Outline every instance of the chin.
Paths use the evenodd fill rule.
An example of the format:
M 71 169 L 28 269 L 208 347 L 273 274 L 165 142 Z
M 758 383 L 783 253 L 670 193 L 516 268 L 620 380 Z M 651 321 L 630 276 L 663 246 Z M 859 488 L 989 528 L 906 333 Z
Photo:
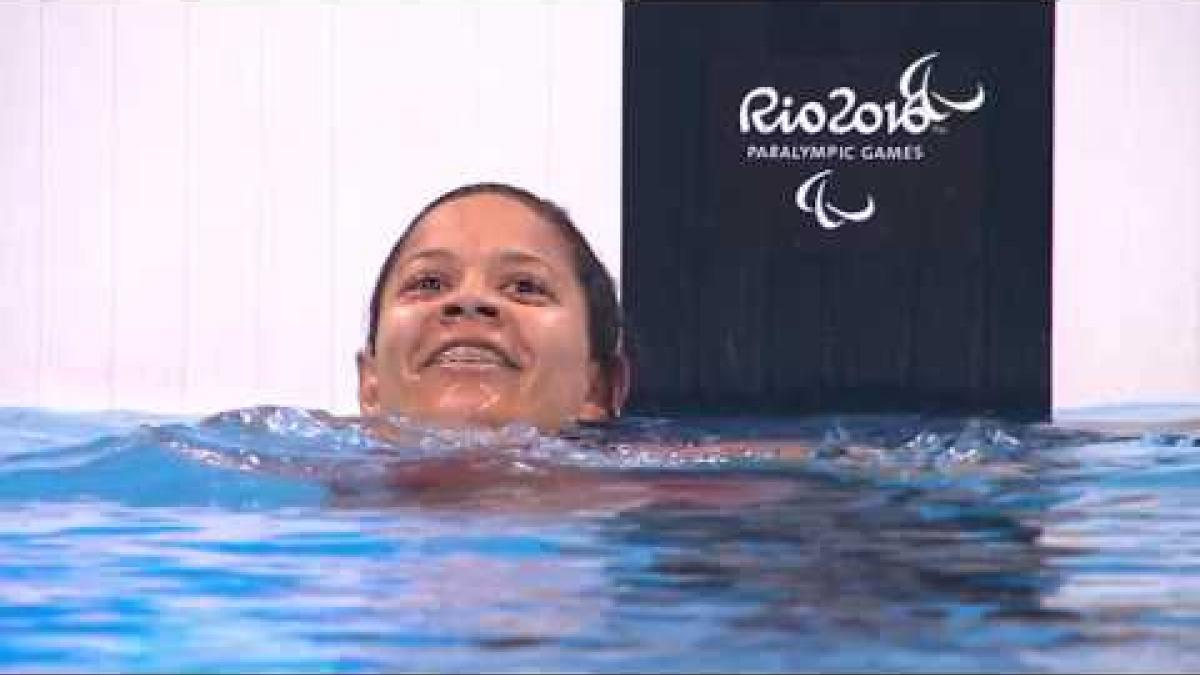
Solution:
M 493 428 L 498 428 L 514 422 L 521 421 L 510 417 L 477 410 L 440 410 L 428 418 L 434 423 L 444 427 Z
M 555 434 L 568 424 L 569 420 L 556 420 L 476 408 L 445 408 L 437 410 L 428 420 L 436 424 L 444 427 L 487 428 L 497 429 L 512 424 L 534 427 L 542 434 Z
M 512 392 L 502 393 L 492 388 L 460 385 L 447 388 L 424 400 L 408 400 L 407 405 L 393 406 L 401 414 L 416 422 L 446 427 L 497 428 L 512 424 L 517 424 L 533 426 L 543 433 L 555 433 L 570 420 L 556 419 L 555 415 L 537 415 L 536 411 L 522 410 L 513 399 Z
M 442 426 L 451 427 L 499 427 L 516 422 L 533 424 L 533 422 L 514 414 L 497 403 L 494 397 L 484 398 L 462 396 L 447 400 L 441 400 L 438 404 L 413 415 L 414 419 L 426 421 Z

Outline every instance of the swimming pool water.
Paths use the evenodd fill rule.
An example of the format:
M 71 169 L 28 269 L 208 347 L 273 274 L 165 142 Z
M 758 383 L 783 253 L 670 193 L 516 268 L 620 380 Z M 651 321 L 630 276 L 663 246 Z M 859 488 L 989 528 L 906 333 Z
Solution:
M 1200 433 L 1162 426 L 1100 433 L 987 420 L 849 416 L 777 420 L 632 420 L 616 433 L 587 431 L 569 439 L 549 439 L 517 427 L 494 432 L 415 430 L 420 442 L 397 446 L 299 409 L 259 408 L 197 418 L 0 408 L 0 671 L 81 671 L 731 671 L 858 670 L 953 671 L 1192 671 L 1200 662 Z M 727 458 L 688 451 L 690 447 L 752 434 L 814 447 L 808 459 L 781 460 L 754 451 Z

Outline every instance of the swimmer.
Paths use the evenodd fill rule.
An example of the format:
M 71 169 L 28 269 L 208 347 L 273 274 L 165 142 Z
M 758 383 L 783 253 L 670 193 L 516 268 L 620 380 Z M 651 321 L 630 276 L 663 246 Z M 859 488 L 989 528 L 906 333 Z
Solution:
M 512 424 L 529 425 L 546 435 L 557 435 L 580 425 L 610 422 L 619 416 L 629 391 L 630 365 L 622 346 L 622 318 L 613 280 L 563 209 L 525 190 L 504 184 L 482 183 L 457 188 L 433 200 L 415 218 L 393 246 L 378 274 L 370 302 L 370 322 L 365 346 L 356 354 L 360 411 L 365 424 L 396 441 L 412 440 L 387 420 L 397 417 L 419 425 L 468 428 L 497 428 Z M 424 461 L 396 467 L 395 484 L 410 491 L 435 492 L 515 481 L 555 486 L 550 492 L 570 491 L 594 482 L 596 474 L 557 467 L 550 475 L 504 476 L 492 469 L 483 450 L 440 461 Z M 702 457 L 753 450 L 749 443 L 727 443 L 669 451 Z M 677 485 L 650 489 L 658 499 L 663 491 L 684 498 Z M 689 483 L 687 501 L 695 501 L 702 492 Z M 547 490 L 538 490 L 538 499 L 548 499 Z M 771 446 L 776 457 L 784 450 Z
M 378 274 L 371 297 L 369 327 L 364 348 L 356 354 L 360 411 L 365 421 L 399 417 L 411 422 L 447 427 L 492 428 L 525 423 L 550 436 L 583 423 L 603 423 L 618 417 L 629 392 L 630 364 L 622 346 L 622 315 L 612 278 L 563 209 L 521 188 L 493 182 L 460 187 L 440 196 L 421 210 L 391 249 Z
M 421 210 L 393 246 L 378 273 L 371 299 L 366 346 L 356 354 L 360 411 L 364 421 L 399 417 L 411 422 L 447 427 L 492 428 L 525 423 L 550 436 L 583 423 L 602 423 L 618 418 L 628 395 L 631 367 L 622 345 L 622 314 L 612 278 L 563 208 L 520 188 L 500 183 L 480 183 L 457 188 L 438 197 Z
M 370 418 L 393 415 L 439 425 L 497 427 L 515 423 L 529 424 L 550 435 L 579 422 L 600 422 L 618 416 L 628 392 L 629 366 L 621 348 L 621 316 L 613 281 L 563 209 L 524 190 L 503 184 L 483 183 L 457 188 L 437 198 L 419 213 L 393 247 L 378 274 L 370 304 L 370 323 L 365 347 L 357 355 L 358 395 L 362 416 Z

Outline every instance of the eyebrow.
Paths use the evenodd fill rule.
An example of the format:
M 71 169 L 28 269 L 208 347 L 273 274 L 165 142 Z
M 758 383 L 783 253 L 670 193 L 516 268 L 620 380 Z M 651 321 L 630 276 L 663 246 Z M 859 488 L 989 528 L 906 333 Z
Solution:
M 510 249 L 502 251 L 498 256 L 500 262 L 506 263 L 529 264 L 536 264 L 544 266 L 548 268 L 552 268 L 549 262 L 543 257 L 523 251 Z
M 397 264 L 405 264 L 410 261 L 428 258 L 447 258 L 452 259 L 456 257 L 455 253 L 448 249 L 437 248 L 422 250 L 414 254 L 402 256 L 397 260 Z
M 529 264 L 536 264 L 552 269 L 553 267 L 545 258 L 525 251 L 514 249 L 507 249 L 502 251 L 496 256 L 501 263 Z M 433 248 L 419 251 L 411 255 L 402 258 L 396 262 L 401 265 L 412 261 L 430 258 L 439 259 L 455 259 L 459 256 L 452 250 L 444 248 Z

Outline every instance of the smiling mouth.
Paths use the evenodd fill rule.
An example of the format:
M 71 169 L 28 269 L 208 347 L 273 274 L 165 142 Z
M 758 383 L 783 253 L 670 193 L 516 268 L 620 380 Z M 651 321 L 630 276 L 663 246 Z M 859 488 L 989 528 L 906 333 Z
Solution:
M 433 366 L 467 369 L 516 368 L 515 364 L 505 355 L 498 350 L 486 345 L 466 344 L 455 344 L 442 349 L 435 353 L 430 359 L 428 365 Z

